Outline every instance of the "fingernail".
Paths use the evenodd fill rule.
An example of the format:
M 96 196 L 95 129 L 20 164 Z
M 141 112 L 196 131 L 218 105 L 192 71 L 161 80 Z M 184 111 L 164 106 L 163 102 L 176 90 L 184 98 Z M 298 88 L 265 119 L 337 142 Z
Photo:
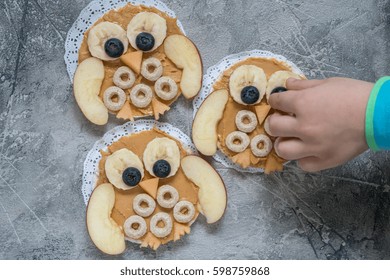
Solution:
M 271 136 L 273 135 L 270 133 L 269 123 L 269 120 L 270 116 L 269 116 L 265 119 L 264 124 L 264 128 L 265 132 Z
M 278 152 L 278 145 L 280 138 L 279 137 L 277 138 L 276 139 L 274 143 L 274 149 L 276 154 L 280 157 L 281 157 Z
M 291 77 L 287 79 L 286 82 L 286 87 L 287 85 L 287 84 L 291 83 L 295 83 L 293 82 L 300 80 L 292 77 Z

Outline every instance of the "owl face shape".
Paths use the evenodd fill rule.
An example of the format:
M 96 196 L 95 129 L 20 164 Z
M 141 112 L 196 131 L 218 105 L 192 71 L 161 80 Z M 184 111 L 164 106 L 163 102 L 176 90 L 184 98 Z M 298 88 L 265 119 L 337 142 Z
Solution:
M 94 244 L 105 253 L 110 252 L 121 253 L 125 248 L 124 239 L 140 244 L 144 247 L 156 249 L 162 244 L 179 239 L 184 235 L 190 233 L 190 227 L 200 213 L 206 216 L 208 222 L 214 222 L 222 218 L 226 205 L 226 192 L 223 182 L 213 167 L 199 157 L 187 154 L 180 142 L 158 130 L 154 129 L 125 137 L 110 145 L 107 152 L 102 152 L 102 158 L 99 164 L 99 175 L 98 184 L 91 196 L 87 212 L 87 221 L 88 231 Z
M 210 94 L 201 105 L 194 119 L 192 136 L 197 149 L 205 155 L 214 155 L 218 149 L 241 168 L 257 167 L 262 168 L 268 173 L 282 168 L 283 159 L 277 156 L 273 148 L 274 138 L 267 133 L 267 117 L 275 111 L 268 104 L 269 95 L 275 92 L 286 91 L 286 80 L 290 77 L 302 79 L 302 77 L 290 71 L 289 67 L 281 62 L 262 58 L 250 58 L 232 66 L 224 72 L 214 85 L 215 91 Z M 206 122 L 212 125 L 214 129 L 205 129 Z
M 79 65 L 75 73 L 74 86 L 74 91 L 77 103 L 84 114 L 91 122 L 101 125 L 107 123 L 109 112 L 118 118 L 132 121 L 136 118 L 153 115 L 157 120 L 163 114 L 170 109 L 170 105 L 182 94 L 187 98 L 193 98 L 200 90 L 202 77 L 202 62 L 197 48 L 183 33 L 177 24 L 177 20 L 154 8 L 128 4 L 121 9 L 109 11 L 86 32 L 79 51 Z

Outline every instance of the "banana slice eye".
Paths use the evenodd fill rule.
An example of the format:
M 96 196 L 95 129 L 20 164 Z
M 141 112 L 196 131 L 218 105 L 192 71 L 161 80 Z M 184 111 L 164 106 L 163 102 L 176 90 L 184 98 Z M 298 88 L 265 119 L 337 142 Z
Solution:
M 128 47 L 128 40 L 126 36 L 126 31 L 120 26 L 114 23 L 110 22 L 102 22 L 91 28 L 89 33 L 87 41 L 89 49 L 91 55 L 102 60 L 107 61 L 114 60 L 118 58 L 127 51 Z
M 158 48 L 163 42 L 166 36 L 167 28 L 167 24 L 165 19 L 158 15 L 154 13 L 150 12 L 141 12 L 134 16 L 129 23 L 127 27 L 127 36 L 130 43 L 133 48 L 146 52 L 152 51 Z
M 136 186 L 142 179 L 144 175 L 144 170 L 142 162 L 135 153 L 125 148 L 115 151 L 115 152 L 107 157 L 105 164 L 105 172 L 108 179 L 115 187 L 119 189 L 128 190 Z
M 145 166 L 145 168 L 152 176 L 162 178 L 167 178 L 175 175 L 180 165 L 180 151 L 176 142 L 168 138 L 164 137 L 162 138 L 156 138 L 148 143 L 143 155 L 143 159 Z
M 270 76 L 266 90 L 266 97 L 267 101 L 272 93 L 278 92 L 282 92 L 287 90 L 286 87 L 286 82 L 288 78 L 303 79 L 303 77 L 295 73 L 288 71 L 276 71 Z
M 230 94 L 235 101 L 240 104 L 247 105 L 251 105 L 260 103 L 265 93 L 267 82 L 266 76 L 263 69 L 253 65 L 242 65 L 233 71 L 230 77 L 229 82 L 229 88 Z

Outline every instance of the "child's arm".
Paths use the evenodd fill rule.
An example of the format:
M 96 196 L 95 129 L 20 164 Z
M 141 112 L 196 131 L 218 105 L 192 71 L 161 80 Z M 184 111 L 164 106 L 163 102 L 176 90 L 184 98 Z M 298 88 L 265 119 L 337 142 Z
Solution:
M 337 166 L 355 157 L 367 149 L 369 143 L 371 148 L 376 148 L 371 145 L 374 135 L 370 135 L 370 128 L 373 132 L 375 127 L 370 120 L 370 106 L 372 115 L 376 104 L 367 106 L 371 91 L 375 92 L 374 84 L 362 81 L 344 78 L 332 78 L 323 80 L 302 80 L 288 79 L 287 84 L 288 91 L 272 94 L 269 101 L 270 105 L 274 108 L 291 114 L 274 114 L 268 118 L 269 134 L 278 137 L 275 143 L 275 149 L 278 155 L 288 160 L 297 160 L 300 167 L 304 170 L 313 172 Z M 366 127 L 366 108 L 367 112 L 367 130 Z M 369 103 L 373 103 L 373 94 Z M 390 107 L 390 97 L 387 104 Z M 388 115 L 390 117 L 390 108 Z

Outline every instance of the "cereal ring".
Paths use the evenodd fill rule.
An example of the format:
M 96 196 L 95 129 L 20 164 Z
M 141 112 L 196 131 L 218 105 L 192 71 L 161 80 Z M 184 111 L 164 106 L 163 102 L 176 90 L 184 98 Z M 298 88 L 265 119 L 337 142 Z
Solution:
M 141 73 L 143 77 L 150 81 L 155 81 L 160 78 L 163 73 L 163 67 L 159 59 L 152 57 L 149 58 L 143 61 L 141 68 Z
M 163 76 L 157 80 L 154 86 L 154 88 L 156 95 L 162 99 L 167 101 L 172 99 L 177 95 L 178 91 L 178 87 L 176 83 L 172 78 L 165 76 Z M 167 89 L 169 90 L 164 90 L 165 87 L 169 88 Z
M 256 115 L 252 111 L 246 110 L 242 110 L 237 113 L 235 120 L 236 125 L 239 130 L 243 132 L 248 133 L 252 132 L 257 126 L 258 123 Z
M 138 239 L 142 237 L 146 233 L 147 229 L 147 225 L 145 219 L 140 216 L 136 215 L 133 215 L 126 219 L 125 223 L 124 224 L 124 231 L 126 235 L 130 238 L 134 239 Z
M 134 197 L 133 204 L 133 208 L 135 212 L 139 215 L 143 217 L 147 217 L 151 215 L 154 211 L 156 207 L 156 203 L 152 197 L 144 193 L 142 193 Z M 147 204 L 147 207 L 143 206 L 143 204 Z
M 227 135 L 225 142 L 228 149 L 232 151 L 237 153 L 242 152 L 247 148 L 250 142 L 249 136 L 246 134 L 240 131 L 233 131 Z
M 251 149 L 253 154 L 257 157 L 264 157 L 268 155 L 272 149 L 273 145 L 271 139 L 267 136 L 264 134 L 258 134 L 260 135 L 256 135 L 251 141 Z M 259 144 L 261 144 L 261 147 L 259 147 Z
M 152 89 L 148 86 L 144 84 L 139 84 L 135 86 L 131 89 L 130 95 L 130 99 L 131 101 L 134 105 L 135 106 L 139 108 L 144 108 L 148 106 L 149 105 L 151 101 L 153 96 Z
M 171 216 L 167 213 L 163 212 L 159 212 L 154 215 L 151 219 L 150 224 L 150 231 L 157 237 L 162 238 L 167 236 L 171 233 L 173 225 Z M 158 226 L 159 222 L 161 222 L 165 225 L 162 227 Z
M 191 202 L 187 201 L 179 201 L 175 206 L 173 210 L 173 214 L 176 221 L 180 223 L 187 223 L 191 221 L 194 218 L 195 214 L 195 208 L 193 204 Z M 185 212 L 184 213 L 181 211 L 185 210 Z
M 173 208 L 178 201 L 179 199 L 179 194 L 177 190 L 173 187 L 169 185 L 164 185 L 160 187 L 159 188 L 157 192 L 157 201 L 160 206 L 166 208 Z
M 123 89 L 127 89 L 132 87 L 135 81 L 135 75 L 133 71 L 128 67 L 124 66 L 120 67 L 119 67 L 114 74 L 113 79 L 114 84 L 119 87 Z
M 107 88 L 104 93 L 103 96 L 103 100 L 104 104 L 107 108 L 108 109 L 112 111 L 119 111 L 123 106 L 126 100 L 126 95 L 124 91 L 120 88 L 115 86 L 110 86 L 112 87 Z M 117 102 L 112 99 L 115 98 L 116 96 Z

